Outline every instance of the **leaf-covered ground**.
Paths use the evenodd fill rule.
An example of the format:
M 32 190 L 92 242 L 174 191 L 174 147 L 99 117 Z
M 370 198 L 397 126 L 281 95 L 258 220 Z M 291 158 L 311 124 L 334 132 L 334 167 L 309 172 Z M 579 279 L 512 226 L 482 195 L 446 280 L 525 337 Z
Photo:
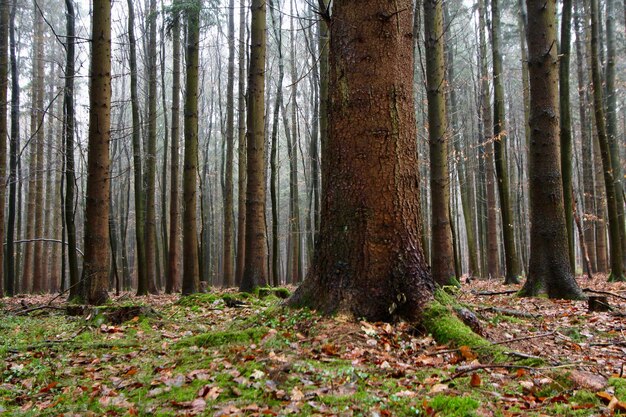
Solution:
M 114 324 L 107 309 L 73 317 L 65 314 L 62 299 L 49 296 L 3 299 L 0 326 L 0 353 L 3 363 L 0 385 L 0 414 L 33 416 L 146 415 L 176 416 L 180 415 L 423 416 L 588 416 L 618 414 L 626 409 L 626 337 L 625 299 L 608 295 L 613 312 L 588 313 L 586 302 L 555 301 L 542 298 L 520 299 L 513 294 L 478 295 L 482 292 L 516 289 L 499 285 L 492 281 L 475 281 L 459 290 L 458 299 L 477 314 L 485 337 L 511 351 L 507 362 L 488 363 L 473 346 L 454 347 L 437 345 L 432 338 L 409 325 L 359 322 L 317 316 L 313 311 L 284 309 L 281 299 L 272 295 L 261 298 L 222 291 L 192 296 L 115 297 L 113 305 L 145 304 L 157 313 L 133 317 L 122 323 Z M 605 284 L 603 276 L 591 281 L 580 281 L 581 286 L 626 297 L 626 284 Z

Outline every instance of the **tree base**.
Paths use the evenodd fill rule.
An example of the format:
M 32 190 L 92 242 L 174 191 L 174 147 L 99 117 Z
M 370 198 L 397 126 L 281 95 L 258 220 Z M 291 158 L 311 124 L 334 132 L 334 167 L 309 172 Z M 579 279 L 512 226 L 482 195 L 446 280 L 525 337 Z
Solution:
M 608 278 L 608 282 L 626 282 L 626 276 L 622 274 L 615 274 L 612 272 L 611 272 Z
M 98 316 L 103 317 L 104 321 L 115 325 L 123 323 L 132 319 L 135 317 L 144 316 L 152 317 L 158 315 L 158 314 L 152 307 L 143 305 L 115 306 L 102 306 L 98 307 L 85 305 L 68 305 L 66 308 L 66 314 L 70 316 L 83 316 L 88 319 L 92 319 Z

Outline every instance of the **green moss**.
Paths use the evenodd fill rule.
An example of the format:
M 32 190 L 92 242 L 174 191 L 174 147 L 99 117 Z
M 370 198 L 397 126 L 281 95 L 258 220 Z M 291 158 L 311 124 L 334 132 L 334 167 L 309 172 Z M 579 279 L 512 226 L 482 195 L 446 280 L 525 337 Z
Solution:
M 592 392 L 585 390 L 578 390 L 570 397 L 569 402 L 571 403 L 575 403 L 579 405 L 585 404 L 589 404 L 600 405 L 600 401 L 596 394 Z
M 208 305 L 213 304 L 217 300 L 221 298 L 217 295 L 212 293 L 197 293 L 194 294 L 183 296 L 178 300 L 176 304 L 187 307 L 190 307 L 200 305 Z
M 211 332 L 187 338 L 180 341 L 175 345 L 181 347 L 191 346 L 208 347 L 213 347 L 236 343 L 243 343 L 258 342 L 267 332 L 267 328 L 250 328 L 250 329 L 230 331 L 223 331 Z
M 462 397 L 443 395 L 437 395 L 427 404 L 435 411 L 441 413 L 442 416 L 451 417 L 470 417 L 478 415 L 475 412 L 480 404 L 478 401 L 473 398 L 466 396 Z
M 615 391 L 615 395 L 618 399 L 622 401 L 626 401 L 626 378 L 610 378 L 608 382 L 609 386 L 610 386 L 614 387 Z

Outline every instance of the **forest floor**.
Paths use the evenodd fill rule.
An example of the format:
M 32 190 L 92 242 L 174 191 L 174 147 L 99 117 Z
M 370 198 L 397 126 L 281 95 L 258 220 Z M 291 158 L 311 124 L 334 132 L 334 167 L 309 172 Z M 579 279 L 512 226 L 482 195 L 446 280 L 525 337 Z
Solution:
M 510 349 L 510 359 L 503 363 L 489 363 L 469 346 L 460 347 L 442 346 L 405 323 L 391 324 L 346 321 L 339 317 L 323 318 L 310 311 L 284 308 L 281 299 L 271 294 L 263 298 L 222 291 L 185 297 L 165 295 L 135 298 L 127 294 L 114 298 L 112 306 L 141 304 L 150 307 L 122 322 L 106 308 L 68 317 L 62 297 L 32 296 L 2 300 L 0 327 L 0 357 L 3 361 L 0 383 L 0 415 L 45 416 L 148 415 L 271 416 L 281 415 L 320 416 L 593 416 L 626 413 L 626 316 L 626 283 L 607 284 L 604 277 L 580 281 L 581 286 L 618 295 L 607 297 L 614 311 L 590 314 L 584 301 L 556 301 L 543 298 L 521 299 L 512 294 L 480 295 L 480 292 L 517 289 L 490 281 L 475 281 L 460 288 L 457 299 L 477 313 L 486 339 Z

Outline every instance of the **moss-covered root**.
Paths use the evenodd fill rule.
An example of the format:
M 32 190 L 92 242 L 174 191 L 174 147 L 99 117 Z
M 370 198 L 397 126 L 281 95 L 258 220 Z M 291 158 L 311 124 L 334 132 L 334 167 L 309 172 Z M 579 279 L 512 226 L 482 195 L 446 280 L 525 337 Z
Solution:
M 467 346 L 476 351 L 483 358 L 491 361 L 502 362 L 506 360 L 507 356 L 505 348 L 499 345 L 495 345 L 474 332 L 459 319 L 454 310 L 458 305 L 451 296 L 442 291 L 438 291 L 435 297 L 436 299 L 427 305 L 422 316 L 422 325 L 433 337 L 438 343 L 449 344 L 456 347 Z

